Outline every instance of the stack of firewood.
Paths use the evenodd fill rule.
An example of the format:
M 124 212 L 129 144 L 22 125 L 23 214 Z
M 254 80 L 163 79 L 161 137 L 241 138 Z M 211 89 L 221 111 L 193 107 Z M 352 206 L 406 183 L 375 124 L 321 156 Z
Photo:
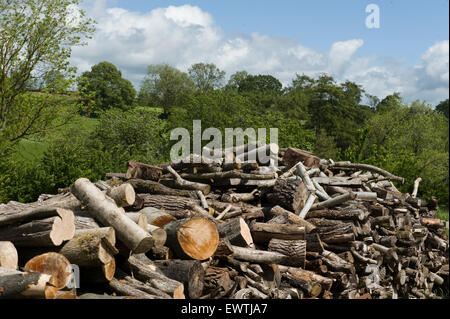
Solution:
M 420 177 L 416 181 L 410 195 L 398 191 L 394 184 L 405 182 L 402 178 L 374 166 L 321 159 L 308 152 L 292 148 L 279 150 L 276 145 L 249 144 L 226 150 L 214 158 L 192 155 L 184 161 L 156 166 L 129 161 L 127 173 L 107 173 L 105 181 L 92 182 L 82 178 L 56 195 L 42 195 L 36 203 L 24 204 L 12 202 L 0 206 L 0 298 L 161 299 L 228 299 L 386 298 L 438 298 L 446 291 L 448 284 L 448 238 L 445 224 L 436 217 L 437 199 L 417 199 Z M 265 153 L 270 161 L 253 160 L 253 155 Z

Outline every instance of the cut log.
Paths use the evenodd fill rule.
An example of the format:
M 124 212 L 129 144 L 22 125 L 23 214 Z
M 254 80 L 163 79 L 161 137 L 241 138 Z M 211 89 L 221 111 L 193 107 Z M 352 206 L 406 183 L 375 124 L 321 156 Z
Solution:
M 291 266 L 305 268 L 306 252 L 306 240 L 287 240 L 273 239 L 269 241 L 268 250 L 270 251 L 277 252 L 290 257 Z
M 173 216 L 167 213 L 152 207 L 147 207 L 139 211 L 139 213 L 144 214 L 145 214 L 147 218 L 147 222 L 152 225 L 159 227 L 163 227 L 167 224 L 171 222 L 176 220 L 177 219 Z
M 164 226 L 167 235 L 167 240 L 166 244 L 173 252 L 175 256 L 184 259 L 189 259 L 204 260 L 210 258 L 217 249 L 219 241 L 219 233 L 215 224 L 209 220 L 201 217 L 195 217 L 174 221 Z
M 158 181 L 161 177 L 162 173 L 162 169 L 159 167 L 137 162 L 129 161 L 127 163 L 127 172 L 125 177 L 128 179 L 140 179 L 145 180 Z
M 246 222 L 241 218 L 236 218 L 227 222 L 218 225 L 219 236 L 222 238 L 226 238 L 233 245 L 244 247 L 253 247 L 253 239 L 249 228 Z
M 291 285 L 296 288 L 298 288 L 305 292 L 309 297 L 315 297 L 319 296 L 322 290 L 322 286 L 319 283 L 299 277 L 296 277 L 289 273 L 284 273 L 283 275 L 283 279 L 285 280 Z
M 319 283 L 321 285 L 323 289 L 328 291 L 332 288 L 334 281 L 332 278 L 328 278 L 317 274 L 311 271 L 305 270 L 301 268 L 289 267 L 280 265 L 279 268 L 282 273 L 288 272 L 293 276 L 299 278 L 301 278 L 305 280 Z
M 285 217 L 290 224 L 295 224 L 304 227 L 307 233 L 311 233 L 317 231 L 315 226 L 309 222 L 303 219 L 291 212 L 282 208 L 282 207 L 278 206 L 274 206 L 269 212 L 269 216 L 281 216 Z
M 366 219 L 366 214 L 362 209 L 340 210 L 342 211 L 336 210 L 332 210 L 324 209 L 322 210 L 318 210 L 310 211 L 306 216 L 308 220 L 312 218 L 323 218 L 339 220 L 358 220 L 362 221 Z
M 204 281 L 205 271 L 200 262 L 196 260 L 173 260 L 158 261 L 154 261 L 154 263 L 157 267 L 163 274 L 169 278 L 183 283 L 187 292 L 187 296 L 192 299 L 198 299 L 202 294 L 204 285 Z
M 35 272 L 23 272 L 2 267 L 0 267 L 0 299 L 5 298 L 11 299 L 12 298 L 28 298 L 49 299 L 53 299 L 56 295 L 58 289 L 52 286 L 50 282 L 51 275 Z
M 125 183 L 121 185 L 116 187 L 111 188 L 106 191 L 106 195 L 113 199 L 119 208 L 120 207 L 126 207 L 131 206 L 134 204 L 135 200 L 135 192 L 133 186 L 127 183 Z
M 365 170 L 377 173 L 390 179 L 390 180 L 397 181 L 403 184 L 404 182 L 404 178 L 396 176 L 384 170 L 374 166 L 366 164 L 359 164 L 348 162 L 334 162 L 336 163 L 330 165 L 329 167 L 335 169 L 350 169 L 361 170 Z
M 62 255 L 54 252 L 50 252 L 35 257 L 30 260 L 25 264 L 24 269 L 39 272 L 45 274 L 51 275 L 50 283 L 59 290 L 65 287 L 68 283 L 72 276 L 72 267 L 68 259 Z
M 82 285 L 102 284 L 109 283 L 114 277 L 116 270 L 116 262 L 115 258 L 111 258 L 113 259 L 108 263 L 100 266 L 94 267 L 80 267 L 80 278 Z
M 154 245 L 159 247 L 164 246 L 167 240 L 167 235 L 166 231 L 162 228 L 151 224 L 146 224 L 147 230 L 151 235 L 154 241 Z
M 117 237 L 130 249 L 136 253 L 142 253 L 150 250 L 153 245 L 153 240 L 150 234 L 138 226 L 120 210 L 114 202 L 103 194 L 98 188 L 87 179 L 81 178 L 74 183 L 73 189 L 73 193 L 87 208 L 92 215 L 96 218 L 105 226 L 110 226 L 115 229 Z
M 0 229 L 0 241 L 11 241 L 16 247 L 48 247 L 59 246 L 65 241 L 73 238 L 75 230 L 74 219 L 74 215 L 72 211 L 58 208 L 52 208 L 55 217 L 51 217 L 32 221 L 15 227 L 4 227 Z
M 0 267 L 1 267 L 14 270 L 17 269 L 18 265 L 18 256 L 17 251 L 13 243 L 12 243 L 8 241 L 0 241 Z
M 120 280 L 114 278 L 108 283 L 112 290 L 113 290 L 117 293 L 122 296 L 129 296 L 133 297 L 137 299 L 160 299 L 158 296 L 152 295 L 135 287 L 135 286 L 131 284 L 125 280 L 124 279 Z
M 127 261 L 124 266 L 132 272 L 135 278 L 150 285 L 155 288 L 160 290 L 168 294 L 175 299 L 185 299 L 184 289 L 184 285 L 180 282 L 169 278 L 160 272 L 154 264 L 147 264 L 143 262 L 132 256 Z
M 341 204 L 346 202 L 346 201 L 355 199 L 356 198 L 356 194 L 352 192 L 347 193 L 328 200 L 314 204 L 310 209 L 310 211 L 318 210 L 320 209 L 333 207 Z
M 145 194 L 163 195 L 180 196 L 185 197 L 192 198 L 196 199 L 197 197 L 195 191 L 185 190 L 170 188 L 158 182 L 148 180 L 136 179 L 132 179 L 128 181 L 133 187 L 138 194 L 144 193 Z
M 284 224 L 273 224 L 253 222 L 250 226 L 251 233 L 254 241 L 256 243 L 264 244 L 269 242 L 273 238 L 279 239 L 292 240 L 305 240 L 305 228 L 301 226 L 296 225 Z
M 274 187 L 271 193 L 267 194 L 267 200 L 271 203 L 278 205 L 297 214 L 298 214 L 305 205 L 307 200 L 309 196 L 309 192 L 307 189 L 305 184 L 299 180 L 277 179 Z
M 184 179 L 170 166 L 168 166 L 167 169 L 170 173 L 174 176 L 176 185 L 180 188 L 184 189 L 193 190 L 198 190 L 202 191 L 204 195 L 206 195 L 210 192 L 211 188 L 211 186 L 207 184 L 205 184 L 194 182 L 188 181 Z
M 294 148 L 288 148 L 285 153 L 283 157 L 283 162 L 286 166 L 291 167 L 295 166 L 298 162 L 302 162 L 305 166 L 310 167 L 319 167 L 320 163 L 320 158 L 319 158 L 311 153 L 306 151 Z
M 240 260 L 248 261 L 253 263 L 276 264 L 286 265 L 290 265 L 290 257 L 280 253 L 253 249 L 249 248 L 245 248 L 236 246 L 232 246 L 233 252 L 233 257 Z

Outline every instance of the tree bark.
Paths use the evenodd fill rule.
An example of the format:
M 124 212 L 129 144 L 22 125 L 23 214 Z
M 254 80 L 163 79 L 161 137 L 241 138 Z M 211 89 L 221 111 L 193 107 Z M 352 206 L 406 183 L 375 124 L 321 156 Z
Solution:
M 110 226 L 114 228 L 117 236 L 129 249 L 136 253 L 142 253 L 150 250 L 153 245 L 153 240 L 150 234 L 138 226 L 120 210 L 115 203 L 99 190 L 88 180 L 83 178 L 78 180 L 74 183 L 73 190 L 74 194 L 88 209 L 92 216 L 96 218 L 105 226 Z
M 168 187 L 158 182 L 148 180 L 136 179 L 132 179 L 128 181 L 134 188 L 138 194 L 146 193 L 144 194 L 164 195 L 179 196 L 197 199 L 195 191 L 185 190 L 176 189 Z
M 266 251 L 240 247 L 236 246 L 232 246 L 233 252 L 233 257 L 240 260 L 248 261 L 253 263 L 276 264 L 286 265 L 290 265 L 290 257 L 279 253 L 275 252 Z
M 28 298 L 49 299 L 53 299 L 56 295 L 57 289 L 50 284 L 51 275 L 35 272 L 23 272 L 2 267 L 0 267 L 0 299 L 5 298 Z
M 270 251 L 277 252 L 290 257 L 291 266 L 305 268 L 306 252 L 306 240 L 287 240 L 273 239 L 269 242 L 268 249 Z
M 65 241 L 73 238 L 75 230 L 74 218 L 74 214 L 69 210 L 57 208 L 52 208 L 52 214 L 57 217 L 52 217 L 36 220 L 14 227 L 4 227 L 0 229 L 0 241 L 11 241 L 16 247 L 48 247 L 59 246 Z
M 218 225 L 219 236 L 222 238 L 226 238 L 233 245 L 244 247 L 253 247 L 253 239 L 249 228 L 246 222 L 241 218 L 236 218 L 224 223 Z
M 215 224 L 207 219 L 200 217 L 194 217 L 181 220 L 174 221 L 164 226 L 164 229 L 167 234 L 167 240 L 166 245 L 173 251 L 175 256 L 184 259 L 188 259 L 205 260 L 212 256 L 218 247 L 219 239 L 219 233 Z
M 319 167 L 320 163 L 320 158 L 319 158 L 311 153 L 306 151 L 294 148 L 288 148 L 284 154 L 283 158 L 283 162 L 286 166 L 291 167 L 295 166 L 298 162 L 302 162 L 305 166 L 310 167 Z
M 184 285 L 180 282 L 169 278 L 160 272 L 155 265 L 148 265 L 139 260 L 135 257 L 131 256 L 128 260 L 124 265 L 127 269 L 130 269 L 135 277 L 139 280 L 148 284 L 155 288 L 160 290 L 168 294 L 175 299 L 185 299 L 184 289 Z
M 346 202 L 346 201 L 355 199 L 356 198 L 356 194 L 352 192 L 347 193 L 330 199 L 325 201 L 314 204 L 311 208 L 310 211 L 318 210 L 320 209 L 333 207 L 341 204 Z
M 206 195 L 210 192 L 211 188 L 211 186 L 207 184 L 205 184 L 193 182 L 188 181 L 184 179 L 170 166 L 168 166 L 167 169 L 170 173 L 174 176 L 176 185 L 180 188 L 184 189 L 193 190 L 198 190 L 202 191 L 204 195 Z
M 293 240 L 305 240 L 305 228 L 297 225 L 281 224 L 275 224 L 261 223 L 253 222 L 250 226 L 251 233 L 253 238 L 254 242 L 262 244 L 267 243 L 274 238 L 278 239 Z
M 126 179 L 140 179 L 145 180 L 158 181 L 162 174 L 162 169 L 159 167 L 137 162 L 129 161 L 127 163 L 127 168 Z
M 317 231 L 315 226 L 308 221 L 299 217 L 299 216 L 287 210 L 286 210 L 279 206 L 275 206 L 270 210 L 269 215 L 270 216 L 281 216 L 285 217 L 290 224 L 293 224 L 301 226 L 306 228 L 305 229 L 306 233 L 312 233 Z
M 274 187 L 271 193 L 267 195 L 267 200 L 275 205 L 278 205 L 297 214 L 299 213 L 304 206 L 309 196 L 309 192 L 307 189 L 305 184 L 299 180 L 277 179 Z
M 157 267 L 163 274 L 169 278 L 177 281 L 183 283 L 187 292 L 187 296 L 192 299 L 197 299 L 202 296 L 203 289 L 204 285 L 204 281 L 205 271 L 200 262 L 196 260 L 179 260 L 171 259 L 173 260 L 158 261 L 154 261 L 154 263 Z
M 139 211 L 139 213 L 144 214 L 145 214 L 147 218 L 147 222 L 152 225 L 159 227 L 163 227 L 167 224 L 171 222 L 176 220 L 177 219 L 173 216 L 167 213 L 155 208 L 151 207 L 147 207 Z

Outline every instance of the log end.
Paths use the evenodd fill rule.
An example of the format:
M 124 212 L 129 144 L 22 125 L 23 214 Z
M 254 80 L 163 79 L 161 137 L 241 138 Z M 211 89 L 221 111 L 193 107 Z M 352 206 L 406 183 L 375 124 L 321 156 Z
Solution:
M 204 260 L 209 258 L 216 252 L 219 242 L 219 233 L 214 223 L 204 218 L 198 217 L 194 217 L 185 223 L 180 228 L 177 235 L 179 244 L 185 253 L 190 257 L 197 260 Z

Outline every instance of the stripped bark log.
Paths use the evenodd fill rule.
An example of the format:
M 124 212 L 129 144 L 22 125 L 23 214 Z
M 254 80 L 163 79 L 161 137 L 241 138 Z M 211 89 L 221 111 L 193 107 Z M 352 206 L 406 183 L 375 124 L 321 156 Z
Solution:
M 72 192 L 87 208 L 91 214 L 101 222 L 105 226 L 110 226 L 115 229 L 117 237 L 130 249 L 136 253 L 141 253 L 150 250 L 153 245 L 153 240 L 150 234 L 149 234 L 138 226 L 119 209 L 115 203 L 99 190 L 88 180 L 83 178 L 77 180 L 74 184 Z
M 2 267 L 0 267 L 0 299 L 5 298 L 11 299 L 14 298 L 28 298 L 49 299 L 53 299 L 56 295 L 58 289 L 52 286 L 50 282 L 51 275 L 39 273 L 40 272 L 29 272 L 27 271 L 23 272 Z

